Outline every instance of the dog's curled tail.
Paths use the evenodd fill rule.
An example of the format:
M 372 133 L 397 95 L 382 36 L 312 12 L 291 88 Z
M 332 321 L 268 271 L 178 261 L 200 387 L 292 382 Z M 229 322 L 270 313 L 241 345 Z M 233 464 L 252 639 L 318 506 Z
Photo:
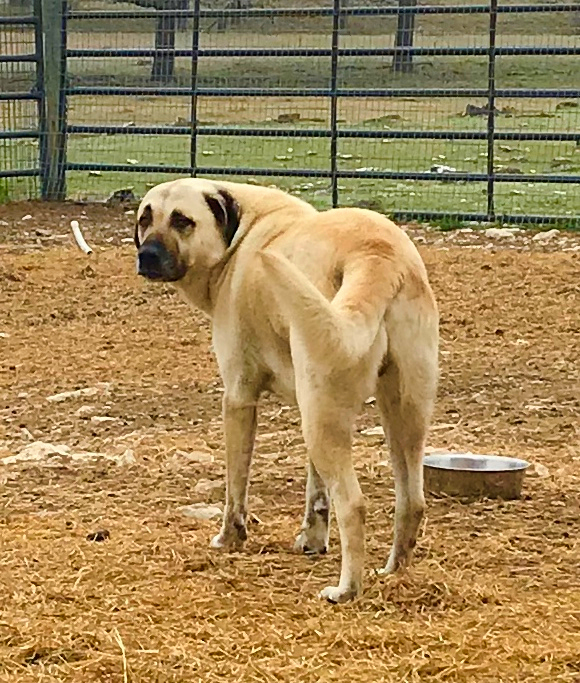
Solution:
M 369 264 L 345 275 L 342 286 L 332 301 L 328 300 L 306 276 L 290 261 L 281 254 L 270 249 L 260 252 L 261 261 L 279 305 L 289 318 L 292 330 L 307 349 L 312 357 L 323 365 L 330 363 L 335 366 L 340 363 L 344 368 L 353 366 L 367 354 L 377 338 L 388 303 L 396 294 L 401 283 L 397 277 L 379 278 L 372 271 L 377 267 L 384 272 L 384 263 Z

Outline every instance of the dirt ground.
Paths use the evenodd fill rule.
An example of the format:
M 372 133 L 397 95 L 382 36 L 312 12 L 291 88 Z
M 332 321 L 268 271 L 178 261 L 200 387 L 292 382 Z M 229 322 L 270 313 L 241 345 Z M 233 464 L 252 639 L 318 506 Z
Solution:
M 565 683 L 580 681 L 579 406 L 580 238 L 569 235 L 541 244 L 524 235 L 493 242 L 477 233 L 445 233 L 409 227 L 426 262 L 441 309 L 441 382 L 430 446 L 514 455 L 534 462 L 520 500 L 467 502 L 432 497 L 413 569 L 401 577 L 368 576 L 363 597 L 351 606 L 331 606 L 317 600 L 316 593 L 339 575 L 339 550 L 335 528 L 329 555 L 314 561 L 291 552 L 292 542 L 301 521 L 305 462 L 297 411 L 268 398 L 263 401 L 251 491 L 253 522 L 245 551 L 227 556 L 208 549 L 219 520 L 199 521 L 186 517 L 179 508 L 196 502 L 222 503 L 223 475 L 220 409 L 221 385 L 211 350 L 209 323 L 187 309 L 168 286 L 146 284 L 135 275 L 131 215 L 117 207 L 19 204 L 0 208 L 0 459 L 14 455 L 34 439 L 116 457 L 131 449 L 134 459 L 81 461 L 57 457 L 44 464 L 0 464 L 0 679 L 3 683 L 288 681 L 387 682 L 443 681 Z M 384 565 L 391 540 L 394 497 L 391 468 L 380 438 L 360 432 L 379 423 L 376 409 L 369 403 L 358 421 L 355 447 L 358 472 L 368 503 L 368 569 Z M 96 253 L 88 258 L 72 245 L 68 226 L 70 218 L 79 218 Z M 55 393 L 94 387 L 95 393 L 57 402 L 46 400 Z M 97 531 L 109 532 L 103 543 L 86 538 Z

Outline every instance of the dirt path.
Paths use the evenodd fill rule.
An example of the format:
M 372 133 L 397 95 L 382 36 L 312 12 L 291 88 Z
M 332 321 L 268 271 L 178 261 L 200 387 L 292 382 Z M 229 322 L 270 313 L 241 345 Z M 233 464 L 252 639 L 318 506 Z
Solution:
M 222 502 L 221 384 L 211 352 L 208 322 L 190 313 L 169 287 L 147 285 L 134 275 L 134 249 L 129 243 L 134 217 L 116 208 L 19 204 L 0 209 L 0 326 L 0 458 L 13 455 L 33 439 L 116 456 L 131 448 L 136 462 L 123 465 L 101 459 L 79 464 L 56 458 L 51 466 L 0 465 L 0 682 L 46 682 L 337 681 L 533 681 L 537 683 L 580 681 L 579 501 L 580 469 L 578 430 L 580 371 L 578 357 L 580 256 L 577 238 L 561 236 L 543 246 L 523 236 L 492 244 L 478 233 L 445 234 L 413 228 L 441 307 L 441 388 L 430 445 L 522 456 L 547 468 L 548 476 L 528 476 L 521 501 L 470 503 L 430 499 L 428 518 L 413 569 L 403 578 L 368 578 L 364 597 L 355 605 L 339 609 L 320 603 L 314 595 L 338 573 L 339 553 L 335 531 L 329 556 L 314 562 L 289 551 L 301 517 L 304 459 L 297 412 L 269 398 L 263 404 L 251 494 L 255 519 L 246 551 L 230 556 L 209 552 L 207 544 L 218 523 L 189 520 L 178 509 L 193 502 Z M 369 502 L 369 568 L 385 562 L 392 527 L 393 477 L 379 438 L 359 434 L 379 421 L 372 403 L 359 419 L 355 441 L 358 471 Z M 99 248 L 90 260 L 71 245 L 67 222 L 80 217 L 89 241 Z M 96 394 L 55 402 L 46 399 L 58 392 L 97 386 Z M 111 537 L 102 544 L 86 540 L 88 533 L 106 529 Z

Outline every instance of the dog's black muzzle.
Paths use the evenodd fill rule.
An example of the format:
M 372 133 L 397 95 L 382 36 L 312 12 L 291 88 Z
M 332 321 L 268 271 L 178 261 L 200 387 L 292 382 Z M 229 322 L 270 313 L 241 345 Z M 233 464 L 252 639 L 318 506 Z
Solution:
M 159 239 L 152 239 L 144 242 L 138 250 L 137 265 L 137 270 L 138 274 L 150 280 L 169 282 L 173 282 L 182 278 L 185 274 L 185 267 L 179 263 L 177 259 L 165 246 Z

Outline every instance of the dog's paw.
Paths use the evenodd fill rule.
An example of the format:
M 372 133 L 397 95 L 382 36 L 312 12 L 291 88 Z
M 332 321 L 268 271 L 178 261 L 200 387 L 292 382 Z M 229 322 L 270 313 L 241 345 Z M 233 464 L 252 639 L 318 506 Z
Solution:
M 309 534 L 307 530 L 302 530 L 296 538 L 294 545 L 294 550 L 310 556 L 326 554 L 328 549 L 327 547 L 326 538 L 322 537 L 318 537 L 312 534 Z
M 210 548 L 230 552 L 234 552 L 242 549 L 245 539 L 237 535 L 227 534 L 221 532 L 210 540 Z
M 360 591 L 353 587 L 345 589 L 339 586 L 337 587 L 328 587 L 324 589 L 319 593 L 319 597 L 327 601 L 332 604 L 341 604 L 355 599 L 358 595 Z
M 377 575 L 383 575 L 394 574 L 405 570 L 410 563 L 412 554 L 412 550 L 398 549 L 393 548 L 390 554 L 387 562 L 385 566 L 377 569 L 375 571 Z

